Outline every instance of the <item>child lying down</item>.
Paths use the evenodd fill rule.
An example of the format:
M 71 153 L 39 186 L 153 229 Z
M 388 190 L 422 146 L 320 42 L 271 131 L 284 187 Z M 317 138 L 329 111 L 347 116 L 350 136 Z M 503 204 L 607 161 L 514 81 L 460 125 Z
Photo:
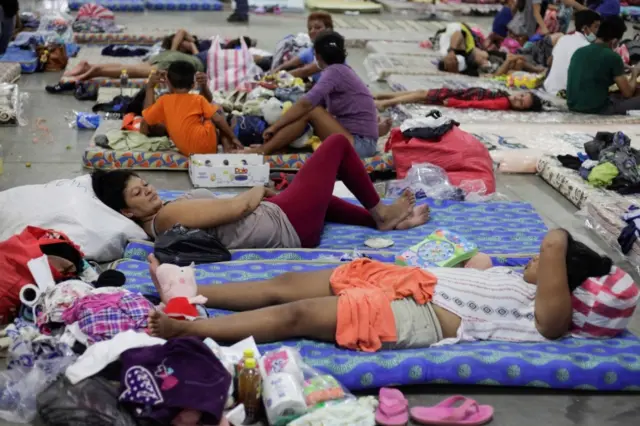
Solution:
M 487 254 L 477 254 L 462 268 L 428 268 L 406 267 L 360 258 L 332 269 L 286 273 L 265 281 L 199 286 L 197 292 L 207 298 L 207 307 L 237 311 L 233 314 L 190 322 L 174 320 L 157 311 L 150 313 L 149 328 L 153 335 L 165 338 L 184 336 L 210 337 L 219 342 L 235 342 L 252 335 L 259 344 L 297 338 L 308 338 L 337 343 L 341 347 L 372 352 L 382 349 L 406 349 L 478 340 L 496 340 L 518 342 L 531 342 L 562 338 L 571 334 L 586 337 L 613 337 L 622 332 L 628 323 L 637 303 L 639 291 L 631 277 L 619 268 L 613 266 L 610 258 L 601 256 L 573 238 L 565 229 L 548 231 L 542 241 L 539 254 L 528 263 L 522 275 L 504 267 L 493 267 Z M 154 276 L 159 262 L 150 255 L 150 272 L 162 300 L 163 296 Z M 607 314 L 589 316 L 596 305 L 605 308 Z
M 475 87 L 463 89 L 451 89 L 444 87 L 436 89 L 388 93 L 375 95 L 376 105 L 380 111 L 401 104 L 423 104 L 444 106 L 454 108 L 471 108 L 489 110 L 542 111 L 543 103 L 541 99 L 531 92 L 520 93 L 512 95 L 504 91 Z

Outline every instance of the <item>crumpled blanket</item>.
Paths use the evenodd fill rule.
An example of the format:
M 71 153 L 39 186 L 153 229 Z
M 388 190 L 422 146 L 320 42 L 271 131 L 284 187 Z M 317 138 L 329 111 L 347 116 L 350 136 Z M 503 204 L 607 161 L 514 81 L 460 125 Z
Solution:
M 113 19 L 107 19 L 80 17 L 73 23 L 73 31 L 83 33 L 119 33 L 123 32 L 124 28 L 123 26 L 115 24 Z
M 105 133 L 107 141 L 105 142 L 95 138 L 96 145 L 106 148 L 121 151 L 145 151 L 149 152 L 164 151 L 172 149 L 173 145 L 169 138 L 165 136 L 161 137 L 149 137 L 140 133 L 135 131 L 117 130 L 112 130 Z

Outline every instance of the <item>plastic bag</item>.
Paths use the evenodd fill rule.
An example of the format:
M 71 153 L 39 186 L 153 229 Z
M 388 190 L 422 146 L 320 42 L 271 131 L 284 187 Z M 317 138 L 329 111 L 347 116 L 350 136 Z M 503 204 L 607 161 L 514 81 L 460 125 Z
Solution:
M 464 200 L 464 192 L 459 188 L 451 184 L 444 169 L 438 166 L 428 163 L 418 163 L 412 165 L 404 179 L 388 182 L 387 191 L 386 196 L 392 198 L 400 196 L 407 188 L 413 191 L 417 199 L 425 198 L 429 198 L 441 200 Z
M 40 17 L 40 25 L 38 29 L 39 32 L 53 31 L 57 33 L 65 44 L 73 41 L 73 33 L 72 24 L 75 19 L 71 16 L 57 10 L 45 10 Z
M 51 337 L 39 335 L 33 326 L 24 323 L 16 319 L 16 323 L 7 327 L 6 333 L 11 342 L 9 354 L 8 370 L 0 372 L 0 418 L 10 422 L 30 423 L 36 415 L 36 396 L 51 383 L 70 365 L 76 360 L 76 356 L 68 346 Z
M 301 416 L 321 408 L 349 401 L 355 400 L 354 396 L 348 392 L 333 376 L 320 372 L 306 364 L 296 349 L 285 346 L 265 353 L 259 360 L 260 371 L 263 379 L 262 395 L 269 424 L 274 425 L 284 425 Z
M 68 426 L 103 425 L 134 426 L 138 424 L 131 414 L 121 407 L 118 400 L 118 387 L 99 377 L 91 377 L 73 385 L 63 376 L 62 376 L 37 396 L 37 414 L 44 424 L 51 426 Z
M 81 130 L 94 130 L 98 128 L 100 124 L 101 120 L 101 116 L 95 113 L 81 112 L 74 111 L 66 117 L 68 123 L 71 128 Z
M 157 259 L 162 263 L 169 263 L 181 266 L 187 266 L 191 264 L 212 263 L 231 260 L 231 254 L 215 236 L 203 230 L 197 229 L 189 229 L 179 225 L 177 225 L 157 237 L 154 244 L 154 253 Z
M 17 125 L 24 126 L 28 123 L 24 116 L 24 104 L 28 97 L 28 93 L 21 93 L 17 84 L 5 83 L 0 83 L 0 126 L 5 125 Z
M 525 173 L 532 174 L 537 173 L 537 166 L 538 160 L 544 155 L 540 151 L 528 149 L 516 149 L 514 150 L 500 150 L 492 152 L 492 158 L 497 164 L 497 171 L 504 173 Z

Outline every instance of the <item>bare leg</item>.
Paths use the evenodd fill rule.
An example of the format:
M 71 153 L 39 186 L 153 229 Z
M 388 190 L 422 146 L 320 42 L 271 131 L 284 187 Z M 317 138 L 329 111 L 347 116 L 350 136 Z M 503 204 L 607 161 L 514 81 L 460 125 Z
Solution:
M 406 95 L 414 93 L 421 92 L 422 91 L 400 91 L 398 92 L 392 92 L 382 93 L 374 95 L 374 99 L 377 100 L 386 100 L 393 99 L 397 97 Z
M 376 105 L 379 110 L 383 110 L 387 108 L 401 104 L 422 103 L 426 103 L 428 91 L 415 91 L 413 92 L 408 92 L 395 97 L 391 99 L 376 101 Z
M 208 300 L 206 306 L 210 308 L 223 309 L 237 311 L 245 311 L 307 299 L 332 296 L 329 279 L 334 269 L 327 269 L 309 272 L 286 273 L 265 281 L 259 281 L 218 285 L 198 286 L 198 294 L 205 296 Z M 167 302 L 157 282 L 156 270 L 160 262 L 151 254 L 148 258 L 150 265 L 150 274 L 156 288 L 163 302 Z
M 119 78 L 123 70 L 126 70 L 129 78 L 147 78 L 154 67 L 151 64 L 143 63 L 133 65 L 114 63 L 109 64 L 101 64 L 92 66 L 85 72 L 74 77 L 76 81 L 84 81 L 93 78 L 103 77 L 106 78 Z
M 250 311 L 191 322 L 174 320 L 157 311 L 153 311 L 149 317 L 149 326 L 152 335 L 164 338 L 169 338 L 183 336 L 193 336 L 203 338 L 211 338 L 219 342 L 236 342 L 252 335 L 258 344 L 294 338 L 307 338 L 331 342 L 335 341 L 335 337 L 337 322 L 337 314 L 338 296 L 330 296 L 311 299 Z
M 331 115 L 323 107 L 316 107 L 307 115 L 297 121 L 290 124 L 279 131 L 267 142 L 259 149 L 263 154 L 268 155 L 286 147 L 301 135 L 306 127 L 307 123 L 311 123 L 314 129 L 315 135 L 324 141 L 329 136 L 335 134 L 343 134 L 353 145 L 353 136 Z
M 74 68 L 64 74 L 65 77 L 71 77 L 80 75 L 87 72 L 92 66 L 86 61 L 80 61 Z

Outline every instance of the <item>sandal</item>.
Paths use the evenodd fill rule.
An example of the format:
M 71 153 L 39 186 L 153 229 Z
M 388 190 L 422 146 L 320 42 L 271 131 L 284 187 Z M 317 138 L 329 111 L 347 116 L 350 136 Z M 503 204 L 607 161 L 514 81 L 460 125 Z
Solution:
M 424 425 L 455 426 L 456 425 L 477 426 L 482 425 L 488 422 L 492 419 L 494 410 L 490 405 L 478 405 L 476 401 L 460 395 L 456 395 L 446 399 L 435 406 L 431 407 L 415 407 L 410 410 L 411 419 L 417 423 Z
M 402 426 L 407 425 L 409 419 L 408 402 L 400 390 L 397 389 L 382 387 L 379 392 L 379 404 L 375 414 L 376 423 L 383 426 Z
M 66 82 L 64 83 L 60 83 L 53 85 L 49 85 L 45 87 L 45 89 L 48 93 L 55 94 L 60 93 L 66 91 L 71 91 L 75 89 L 76 89 L 76 83 L 74 82 Z

